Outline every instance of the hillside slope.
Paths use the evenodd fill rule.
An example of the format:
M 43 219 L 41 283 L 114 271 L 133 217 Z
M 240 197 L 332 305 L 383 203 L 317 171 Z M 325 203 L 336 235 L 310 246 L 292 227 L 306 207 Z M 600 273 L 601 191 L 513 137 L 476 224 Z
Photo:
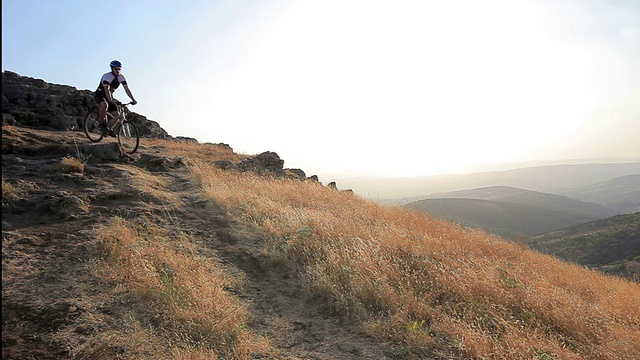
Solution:
M 207 263 L 219 264 L 219 275 L 229 279 L 218 291 L 231 295 L 251 314 L 244 326 L 253 330 L 244 352 L 275 359 L 349 359 L 356 355 L 363 358 L 382 359 L 394 352 L 394 346 L 382 344 L 368 336 L 353 321 L 331 315 L 323 305 L 304 295 L 300 279 L 273 266 L 265 257 L 259 245 L 259 234 L 233 223 L 222 209 L 203 195 L 185 166 L 184 155 L 196 153 L 209 162 L 220 160 L 240 162 L 248 157 L 236 154 L 227 146 L 142 139 L 140 152 L 132 157 L 101 158 L 116 142 L 111 138 L 89 147 L 104 149 L 95 152 L 82 147 L 88 143 L 81 132 L 63 132 L 3 126 L 2 281 L 3 359 L 125 359 L 199 358 L 187 350 L 171 350 L 166 341 L 178 342 L 182 340 L 145 332 L 143 327 L 157 327 L 157 317 L 170 318 L 168 314 L 147 314 L 149 306 L 160 307 L 155 299 L 151 304 L 124 291 L 125 282 L 117 286 L 112 278 L 119 269 L 115 268 L 105 278 L 99 270 L 109 268 L 103 250 L 104 236 L 119 229 L 119 221 L 137 224 L 147 231 L 153 231 L 156 241 L 177 245 L 188 256 L 203 257 Z M 207 352 L 205 358 L 247 358 L 243 354 L 224 349 L 216 354 Z M 169 261 L 173 248 L 163 249 L 159 261 Z M 83 163 L 72 160 L 83 150 L 88 152 Z M 116 242 L 126 239 L 119 235 Z
M 234 153 L 229 146 L 169 140 L 143 139 L 139 154 L 129 157 L 104 157 L 116 140 L 87 145 L 81 133 L 3 126 L 3 311 L 3 359 L 250 359 L 395 359 L 510 358 L 625 359 L 640 351 L 639 285 L 570 265 L 493 237 L 398 208 L 387 207 L 281 172 L 264 172 L 254 158 Z M 251 171 L 222 170 L 215 165 L 252 163 Z
M 506 202 L 527 205 L 580 217 L 603 218 L 617 214 L 612 210 L 598 203 L 582 201 L 569 197 L 505 186 L 494 186 L 463 190 L 452 192 L 440 193 L 431 195 L 430 198 L 460 198 L 477 199 Z
M 602 269 L 615 274 L 621 274 L 631 278 L 640 279 L 640 212 L 620 215 L 591 222 L 533 237 L 525 241 L 533 248 L 576 263 Z
M 453 198 L 436 198 L 422 200 L 410 203 L 404 206 L 406 208 L 419 210 L 434 216 L 455 221 L 463 225 L 481 229 L 494 234 L 515 240 L 521 237 L 527 237 L 559 229 L 594 220 L 596 218 L 580 214 L 563 212 L 535 206 L 504 201 L 497 201 L 477 199 Z
M 640 173 L 618 177 L 607 181 L 576 189 L 563 191 L 563 195 L 569 196 L 584 201 L 602 204 L 614 210 L 618 213 L 630 213 L 640 211 Z

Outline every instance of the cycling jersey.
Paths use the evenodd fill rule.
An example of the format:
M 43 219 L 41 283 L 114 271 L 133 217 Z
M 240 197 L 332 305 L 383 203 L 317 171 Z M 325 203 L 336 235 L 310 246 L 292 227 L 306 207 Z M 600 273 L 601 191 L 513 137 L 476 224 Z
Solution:
M 114 75 L 113 72 L 108 72 L 103 75 L 100 81 L 100 83 L 97 89 L 98 92 L 103 92 L 103 85 L 106 84 L 110 86 L 110 91 L 113 92 L 118 88 L 120 84 L 127 85 L 126 78 L 121 74 L 117 76 Z

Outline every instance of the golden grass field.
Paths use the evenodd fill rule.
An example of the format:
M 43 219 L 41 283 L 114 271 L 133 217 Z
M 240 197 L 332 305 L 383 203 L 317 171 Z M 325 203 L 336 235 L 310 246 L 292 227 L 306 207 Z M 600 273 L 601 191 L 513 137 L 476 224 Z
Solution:
M 430 353 L 432 348 L 441 349 L 453 348 L 465 358 L 631 359 L 640 353 L 640 288 L 638 284 L 565 263 L 479 231 L 473 231 L 425 215 L 364 200 L 347 192 L 339 192 L 311 183 L 262 177 L 221 171 L 203 163 L 195 163 L 191 168 L 203 188 L 213 201 L 220 203 L 239 221 L 251 224 L 262 230 L 269 241 L 265 249 L 273 258 L 294 268 L 305 278 L 308 291 L 323 299 L 340 313 L 359 318 L 372 336 L 406 344 L 408 353 L 417 355 Z
M 232 222 L 225 231 L 252 234 L 246 240 L 267 269 L 277 269 L 303 284 L 300 297 L 320 304 L 331 316 L 350 320 L 369 338 L 392 350 L 391 359 L 635 359 L 640 353 L 640 284 L 612 277 L 529 250 L 526 246 L 417 213 L 363 199 L 352 193 L 333 189 L 319 183 L 217 169 L 212 163 L 221 159 L 241 160 L 250 156 L 236 154 L 229 148 L 208 144 L 146 139 L 140 152 L 181 159 L 182 168 L 151 171 L 133 162 L 97 169 L 95 164 L 64 157 L 56 167 L 65 176 L 61 178 L 52 169 L 39 177 L 52 176 L 52 185 L 72 179 L 71 184 L 84 184 L 97 195 L 80 199 L 76 209 L 87 214 L 45 225 L 47 234 L 63 234 L 70 239 L 60 240 L 61 252 L 76 252 L 87 260 L 81 264 L 63 254 L 64 271 L 42 279 L 44 296 L 25 284 L 24 269 L 45 269 L 48 254 L 39 250 L 23 260 L 22 250 L 41 244 L 42 226 L 3 235 L 3 318 L 20 307 L 5 308 L 4 300 L 34 299 L 32 309 L 47 307 L 47 296 L 71 296 L 58 288 L 68 285 L 76 298 L 64 298 L 64 316 L 82 308 L 75 321 L 48 334 L 50 341 L 65 345 L 72 359 L 292 359 L 305 357 L 287 353 L 288 346 L 275 347 L 279 331 L 256 330 L 255 298 L 240 295 L 252 280 L 220 256 L 222 249 L 200 236 L 215 232 L 221 217 Z M 3 214 L 17 203 L 49 185 L 32 180 L 6 179 L 3 174 Z M 207 202 L 195 208 L 186 202 L 196 194 Z M 8 323 L 19 340 L 20 320 Z M 326 351 L 316 358 L 333 359 L 335 355 Z M 234 253 L 233 244 L 228 243 L 226 253 Z M 103 205 L 113 200 L 119 208 Z M 260 286 L 275 286 L 275 281 Z

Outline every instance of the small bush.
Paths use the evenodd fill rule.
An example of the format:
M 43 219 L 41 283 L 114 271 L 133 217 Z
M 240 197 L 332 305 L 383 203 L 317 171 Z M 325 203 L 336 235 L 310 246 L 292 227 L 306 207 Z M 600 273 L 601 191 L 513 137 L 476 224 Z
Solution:
M 68 173 L 77 173 L 81 174 L 84 173 L 85 167 L 85 163 L 81 161 L 74 157 L 66 156 L 61 160 L 60 165 L 63 172 Z

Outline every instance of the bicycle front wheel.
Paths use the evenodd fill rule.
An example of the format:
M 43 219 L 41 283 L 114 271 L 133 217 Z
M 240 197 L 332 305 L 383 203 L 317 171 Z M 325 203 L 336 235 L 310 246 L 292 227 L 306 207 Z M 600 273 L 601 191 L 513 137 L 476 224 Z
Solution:
M 102 130 L 100 126 L 99 115 L 97 111 L 90 111 L 86 116 L 84 122 L 84 131 L 88 139 L 93 142 L 98 142 L 102 140 L 103 136 Z
M 136 127 L 133 123 L 129 122 L 123 122 L 119 128 L 118 133 L 118 141 L 121 148 L 124 152 L 128 154 L 132 154 L 136 152 L 138 148 L 139 144 L 139 135 L 138 131 Z

